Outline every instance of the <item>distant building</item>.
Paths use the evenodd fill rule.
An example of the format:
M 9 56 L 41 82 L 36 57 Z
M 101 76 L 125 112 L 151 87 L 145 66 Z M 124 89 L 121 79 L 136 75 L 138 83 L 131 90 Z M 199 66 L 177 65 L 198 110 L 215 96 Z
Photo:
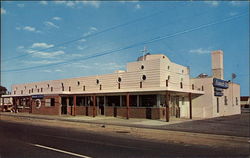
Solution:
M 12 85 L 12 91 L 11 95 L 6 95 L 3 97 L 12 97 L 15 108 L 21 112 L 28 112 L 36 114 L 59 115 L 82 115 L 93 116 L 100 115 L 131 118 L 168 119 L 172 117 L 193 118 L 193 117 L 206 118 L 236 114 L 240 114 L 240 85 L 224 80 L 223 51 L 214 51 L 212 54 L 212 76 L 202 74 L 195 78 L 190 78 L 190 68 L 171 62 L 168 57 L 162 54 L 147 54 L 139 58 L 134 62 L 128 63 L 125 71 L 118 70 L 111 74 L 99 75 L 94 76 L 73 78 Z
M 250 112 L 250 97 L 248 96 L 241 96 L 240 100 L 241 106 L 241 111 L 244 112 Z

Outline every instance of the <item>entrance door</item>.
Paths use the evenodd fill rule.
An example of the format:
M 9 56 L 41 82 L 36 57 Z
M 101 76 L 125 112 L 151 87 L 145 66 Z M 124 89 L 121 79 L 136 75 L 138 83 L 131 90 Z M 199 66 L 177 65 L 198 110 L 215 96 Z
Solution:
M 179 97 L 177 96 L 171 96 L 170 109 L 170 116 L 178 118 L 180 117 L 180 112 L 179 101 Z
M 61 108 L 61 114 L 62 114 L 66 115 L 67 113 L 67 105 L 62 105 Z

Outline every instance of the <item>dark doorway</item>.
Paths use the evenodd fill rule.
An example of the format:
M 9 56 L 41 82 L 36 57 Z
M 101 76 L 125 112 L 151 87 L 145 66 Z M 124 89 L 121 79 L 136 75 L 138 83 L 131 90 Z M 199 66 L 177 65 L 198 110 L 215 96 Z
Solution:
M 66 115 L 67 113 L 67 106 L 66 105 L 62 105 L 61 108 L 61 114 Z
M 152 119 L 152 113 L 151 108 L 146 108 L 146 118 L 148 119 Z

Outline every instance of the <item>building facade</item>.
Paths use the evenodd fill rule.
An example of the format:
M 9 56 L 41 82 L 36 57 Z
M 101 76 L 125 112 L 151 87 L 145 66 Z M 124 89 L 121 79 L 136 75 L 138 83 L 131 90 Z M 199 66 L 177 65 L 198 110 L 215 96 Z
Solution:
M 148 54 L 139 58 L 134 62 L 128 63 L 125 71 L 118 70 L 111 74 L 100 75 L 67 79 L 55 80 L 12 85 L 12 91 L 11 95 L 6 95 L 3 97 L 11 97 L 16 111 L 23 112 L 28 112 L 36 114 L 57 115 L 80 115 L 93 116 L 100 115 L 131 118 L 165 119 L 169 122 L 169 118 L 174 117 L 188 118 L 197 117 L 206 118 L 236 114 L 240 113 L 240 108 L 238 101 L 240 94 L 240 85 L 223 80 L 223 51 L 216 51 L 212 53 L 212 66 L 213 76 L 205 76 L 194 78 L 190 78 L 190 68 L 171 62 L 168 57 L 162 54 L 158 54 L 152 55 Z M 221 90 L 222 96 L 215 96 L 214 88 L 214 78 L 219 79 L 228 86 Z

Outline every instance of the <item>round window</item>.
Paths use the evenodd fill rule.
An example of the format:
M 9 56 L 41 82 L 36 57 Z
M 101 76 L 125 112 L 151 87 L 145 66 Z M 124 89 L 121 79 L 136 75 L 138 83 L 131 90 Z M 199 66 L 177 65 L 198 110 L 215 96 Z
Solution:
M 144 69 L 144 65 L 141 65 L 141 69 Z
M 121 82 L 122 78 L 121 80 L 121 77 L 118 77 L 118 82 Z
M 36 108 L 40 108 L 41 106 L 41 100 L 40 99 L 36 99 L 35 102 Z
M 99 80 L 97 78 L 96 80 L 96 84 L 99 84 Z
M 142 78 L 142 80 L 146 80 L 146 75 L 143 75 Z

